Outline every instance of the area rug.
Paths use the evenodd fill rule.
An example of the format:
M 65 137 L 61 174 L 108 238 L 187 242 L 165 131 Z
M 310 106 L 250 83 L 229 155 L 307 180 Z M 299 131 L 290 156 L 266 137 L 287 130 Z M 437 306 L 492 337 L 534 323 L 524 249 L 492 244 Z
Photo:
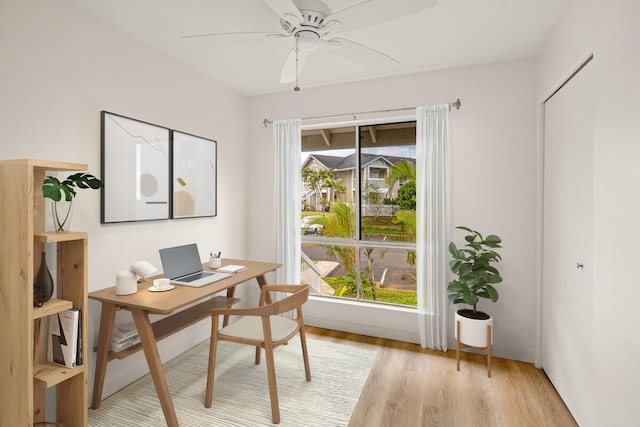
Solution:
M 249 346 L 228 342 L 219 342 L 215 378 L 213 405 L 208 410 L 204 405 L 209 343 L 205 341 L 164 365 L 170 390 L 180 426 L 257 426 L 272 425 L 266 368 L 263 351 L 260 365 L 254 365 L 254 350 Z M 287 345 L 276 348 L 274 352 L 281 418 L 280 426 L 346 426 L 358 400 L 376 355 L 375 351 L 307 338 L 312 380 L 306 383 L 299 339 L 295 338 Z M 89 410 L 89 427 L 137 426 L 162 426 L 166 424 L 150 374 L 104 400 L 98 410 Z

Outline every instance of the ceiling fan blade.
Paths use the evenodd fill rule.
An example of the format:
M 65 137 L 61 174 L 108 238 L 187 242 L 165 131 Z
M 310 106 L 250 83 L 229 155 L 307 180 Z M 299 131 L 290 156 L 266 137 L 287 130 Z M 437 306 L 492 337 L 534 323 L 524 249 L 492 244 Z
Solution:
M 290 50 L 288 55 L 284 62 L 281 74 L 280 83 L 288 83 L 296 81 L 296 52 L 297 48 L 295 47 Z M 298 55 L 297 76 L 299 77 L 306 62 L 309 56 L 309 50 L 298 50 Z
M 348 31 L 389 21 L 416 13 L 436 5 L 437 0 L 398 0 L 394 1 L 384 0 L 368 0 L 338 11 L 326 18 L 324 22 L 328 22 L 336 20 L 342 22 L 342 31 Z
M 335 54 L 358 63 L 377 69 L 388 70 L 392 70 L 401 63 L 392 57 L 387 55 L 380 51 L 353 41 L 342 38 L 333 38 L 322 43 L 328 50 Z
M 286 20 L 286 17 L 289 15 L 296 18 L 300 24 L 303 20 L 301 12 L 292 0 L 263 0 L 265 4 L 269 7 L 280 17 Z
M 180 36 L 184 39 L 189 38 L 214 37 L 223 40 L 233 40 L 240 41 L 262 39 L 266 37 L 271 38 L 284 38 L 289 37 L 292 35 L 270 32 L 250 32 L 238 32 L 216 33 L 209 33 Z

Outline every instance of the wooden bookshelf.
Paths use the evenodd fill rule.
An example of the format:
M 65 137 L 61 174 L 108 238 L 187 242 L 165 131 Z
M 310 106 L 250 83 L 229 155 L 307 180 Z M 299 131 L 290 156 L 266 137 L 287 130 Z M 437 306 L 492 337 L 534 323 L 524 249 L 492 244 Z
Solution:
M 86 363 L 73 369 L 47 362 L 45 328 L 47 316 L 72 308 L 78 308 L 82 314 L 82 342 L 87 343 L 87 233 L 79 232 L 58 233 L 45 231 L 44 220 L 45 201 L 42 195 L 41 186 L 46 173 L 58 171 L 86 171 L 85 164 L 28 159 L 0 161 L 0 300 L 4 304 L 0 313 L 0 340 L 4 343 L 0 362 L 0 389 L 3 397 L 0 401 L 0 426 L 32 426 L 35 422 L 54 421 L 63 426 L 87 426 L 88 391 L 87 386 L 87 348 L 82 346 L 82 360 Z M 38 308 L 33 308 L 33 282 L 47 243 L 55 244 L 57 254 L 56 263 L 56 292 L 51 300 Z M 45 390 L 56 385 L 57 407 L 57 420 L 45 420 Z
M 73 303 L 70 301 L 53 298 L 47 302 L 41 307 L 33 308 L 33 318 L 34 320 L 46 317 L 64 311 L 73 307 Z

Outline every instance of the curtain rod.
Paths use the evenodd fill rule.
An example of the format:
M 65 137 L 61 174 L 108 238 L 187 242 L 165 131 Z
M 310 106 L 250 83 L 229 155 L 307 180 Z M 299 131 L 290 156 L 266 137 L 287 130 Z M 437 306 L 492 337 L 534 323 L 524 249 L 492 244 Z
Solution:
M 402 111 L 415 110 L 417 107 L 406 107 L 404 108 L 390 109 L 384 110 L 370 111 L 353 113 L 341 114 L 327 115 L 323 116 L 307 117 L 301 119 L 303 120 L 309 120 L 330 118 L 348 116 L 354 116 L 363 114 L 382 113 L 395 112 Z M 449 111 L 454 107 L 459 110 L 461 106 L 461 102 L 459 98 L 455 102 L 448 103 Z M 262 122 L 265 128 L 270 124 L 272 124 L 274 120 L 268 120 L 266 117 Z

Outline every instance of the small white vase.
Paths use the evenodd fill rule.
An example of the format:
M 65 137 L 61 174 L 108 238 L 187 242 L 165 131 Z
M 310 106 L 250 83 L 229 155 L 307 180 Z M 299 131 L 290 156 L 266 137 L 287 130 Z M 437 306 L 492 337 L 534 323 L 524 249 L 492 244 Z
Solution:
M 460 320 L 460 342 L 468 346 L 483 348 L 488 347 L 488 333 L 487 329 L 490 325 L 492 329 L 491 338 L 491 344 L 493 344 L 493 335 L 492 318 L 490 315 L 488 319 L 484 320 L 474 319 L 462 316 L 457 311 L 455 314 L 455 324 L 454 331 L 456 340 L 457 338 L 457 325 Z

